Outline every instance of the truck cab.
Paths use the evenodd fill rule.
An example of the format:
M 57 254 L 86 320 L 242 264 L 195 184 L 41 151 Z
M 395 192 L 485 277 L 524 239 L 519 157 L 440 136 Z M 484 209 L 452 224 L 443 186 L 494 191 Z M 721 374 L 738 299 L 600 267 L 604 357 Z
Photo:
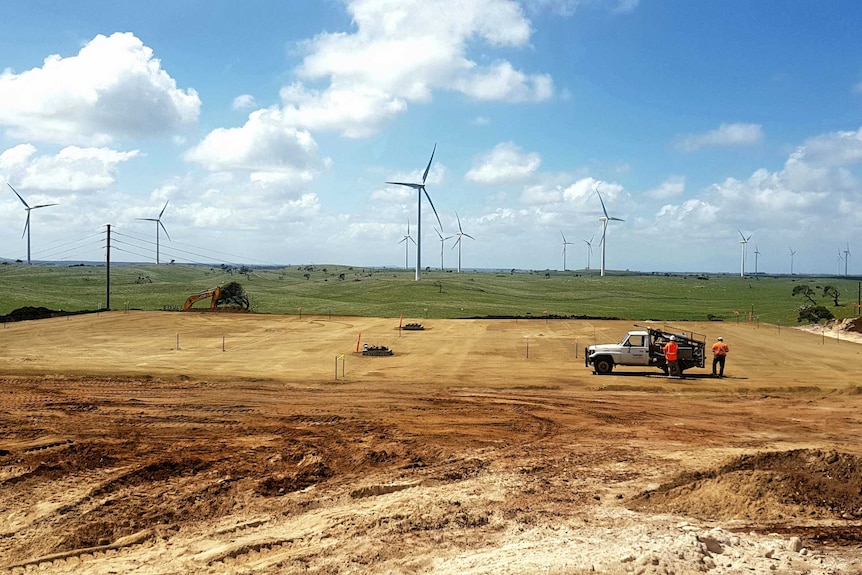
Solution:
M 641 365 L 645 366 L 650 365 L 649 349 L 650 337 L 647 331 L 632 331 L 627 334 L 620 344 L 620 364 L 625 365 Z

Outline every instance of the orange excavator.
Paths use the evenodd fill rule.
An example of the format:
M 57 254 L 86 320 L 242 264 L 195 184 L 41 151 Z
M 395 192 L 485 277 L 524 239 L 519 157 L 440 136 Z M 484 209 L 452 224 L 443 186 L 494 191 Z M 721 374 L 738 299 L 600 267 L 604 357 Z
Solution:
M 189 311 L 195 303 L 204 299 L 211 298 L 209 309 L 214 310 L 216 306 L 221 293 L 220 287 L 216 287 L 211 289 L 202 291 L 198 293 L 190 295 L 186 300 L 182 308 L 182 311 Z

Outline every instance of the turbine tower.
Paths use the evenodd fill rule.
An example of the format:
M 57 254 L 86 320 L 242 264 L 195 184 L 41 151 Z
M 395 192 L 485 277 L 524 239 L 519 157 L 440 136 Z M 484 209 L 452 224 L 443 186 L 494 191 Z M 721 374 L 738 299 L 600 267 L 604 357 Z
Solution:
M 27 265 L 31 264 L 31 247 L 30 226 L 31 210 L 57 205 L 56 203 L 44 204 L 40 205 L 30 206 L 16 190 L 7 182 L 8 185 L 23 204 L 27 213 L 25 222 L 24 231 L 22 234 L 22 239 L 26 233 L 27 239 Z
M 566 271 L 566 263 L 567 249 L 567 245 L 571 245 L 574 243 L 567 241 L 564 235 L 561 230 L 563 250 L 562 248 L 563 262 L 563 271 Z
M 464 232 L 462 228 L 459 216 L 456 211 L 456 218 L 458 222 L 458 227 L 459 229 L 456 235 L 457 239 L 453 246 L 453 250 L 457 245 L 458 249 L 458 262 L 457 273 L 461 274 L 461 245 L 463 237 L 467 237 L 471 239 L 476 239 L 474 237 Z
M 455 236 L 448 236 L 444 237 L 440 231 L 436 227 L 434 229 L 438 236 L 441 242 L 441 263 L 440 270 L 444 272 L 443 255 L 444 245 L 446 240 L 450 239 Z
M 746 249 L 748 241 L 753 237 L 750 235 L 746 238 L 739 229 L 738 231 L 741 237 L 740 243 L 742 248 L 741 253 L 741 268 L 740 277 L 744 277 L 745 273 L 745 265 Z
M 410 224 L 408 218 L 407 227 L 407 233 L 398 243 L 405 243 L 405 269 L 409 269 L 409 246 L 410 242 L 416 243 L 414 239 L 410 236 Z
M 583 240 L 587 247 L 587 261 L 586 270 L 589 271 L 590 269 L 590 262 L 592 250 L 592 245 L 591 245 L 594 238 L 594 234 L 593 234 L 588 242 L 588 240 Z
M 758 256 L 761 254 L 759 253 L 757 244 L 756 244 L 754 253 L 755 255 L 755 271 L 754 273 L 756 277 L 758 273 Z
M 845 272 L 845 276 L 849 275 L 848 274 L 848 265 L 849 257 L 851 254 L 849 248 L 849 242 L 848 242 L 844 251 Z
M 425 187 L 425 184 L 436 149 L 436 144 L 435 142 L 431 156 L 422 177 L 421 183 L 391 182 L 387 180 L 386 184 L 406 186 L 417 190 L 417 233 L 416 246 L 417 250 L 415 276 L 416 281 L 421 280 L 421 240 L 422 236 L 421 229 L 422 217 L 421 219 L 422 196 L 424 194 L 432 208 L 437 219 L 440 229 L 442 229 L 442 223 L 430 197 Z
M 600 241 L 601 247 L 601 267 L 600 276 L 605 276 L 605 263 L 606 241 L 606 233 L 609 221 L 625 221 L 619 218 L 609 216 L 606 209 L 597 186 L 595 190 L 600 200 L 602 207 L 603 213 L 604 215 L 598 219 L 602 222 L 602 236 Z
M 791 259 L 790 274 L 793 275 L 793 271 L 794 257 L 798 250 L 796 251 L 792 250 L 792 248 L 789 248 L 790 252 Z
M 170 239 L 169 235 L 165 227 L 161 221 L 161 219 L 167 207 L 169 200 L 168 200 L 160 212 L 158 218 L 136 218 L 137 220 L 146 221 L 152 221 L 156 223 L 156 264 L 160 264 L 160 235 L 159 228 L 163 229 L 168 239 Z

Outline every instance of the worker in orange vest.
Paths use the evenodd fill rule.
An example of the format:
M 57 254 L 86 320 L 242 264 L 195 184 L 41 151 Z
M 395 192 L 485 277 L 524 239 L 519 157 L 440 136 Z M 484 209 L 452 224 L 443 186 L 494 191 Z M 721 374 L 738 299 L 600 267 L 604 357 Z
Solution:
M 713 344 L 712 349 L 714 356 L 712 367 L 712 375 L 715 376 L 723 377 L 725 365 L 726 357 L 729 352 L 729 346 L 724 342 L 722 337 L 718 337 L 716 342 Z M 716 373 L 716 368 L 719 367 L 719 373 Z
M 668 342 L 662 348 L 665 355 L 666 362 L 668 367 L 669 375 L 676 378 L 681 377 L 678 361 L 678 347 L 675 336 L 671 335 Z

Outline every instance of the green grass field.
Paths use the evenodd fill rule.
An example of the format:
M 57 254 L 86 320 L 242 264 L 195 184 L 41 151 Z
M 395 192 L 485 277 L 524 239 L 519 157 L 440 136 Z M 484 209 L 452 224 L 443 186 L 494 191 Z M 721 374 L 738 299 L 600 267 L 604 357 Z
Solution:
M 854 278 L 792 276 L 741 277 L 729 275 L 684 275 L 614 274 L 599 278 L 597 271 L 472 273 L 427 271 L 420 282 L 413 281 L 413 271 L 339 266 L 293 266 L 282 269 L 253 269 L 247 274 L 231 273 L 218 267 L 149 264 L 112 266 L 110 308 L 151 310 L 178 309 L 190 294 L 233 281 L 240 282 L 248 294 L 254 312 L 284 314 L 304 314 L 396 317 L 402 313 L 406 319 L 504 316 L 580 316 L 642 320 L 702 320 L 744 321 L 752 309 L 756 321 L 797 325 L 798 307 L 807 302 L 800 296 L 792 296 L 793 287 L 806 283 L 816 292 L 815 300 L 840 318 L 859 316 L 856 305 L 860 281 Z M 100 309 L 106 307 L 106 270 L 104 266 L 59 267 L 5 263 L 0 266 L 0 316 L 23 306 L 40 306 L 55 310 L 75 311 Z M 822 294 L 824 286 L 834 286 L 840 293 L 839 306 Z M 202 301 L 196 307 L 206 307 L 208 302 Z

